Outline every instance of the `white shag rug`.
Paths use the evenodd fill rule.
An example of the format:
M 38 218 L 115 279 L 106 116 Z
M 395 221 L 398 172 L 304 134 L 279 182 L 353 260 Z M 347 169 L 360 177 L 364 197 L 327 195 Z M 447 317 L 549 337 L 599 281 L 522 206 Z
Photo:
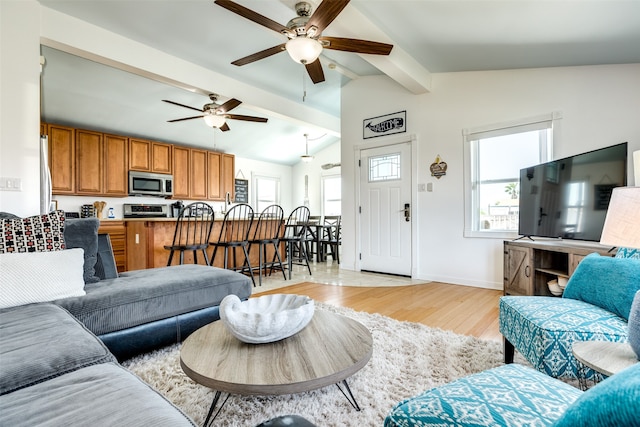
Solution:
M 255 426 L 264 421 L 281 415 L 294 414 L 301 415 L 319 426 L 382 426 L 385 416 L 396 403 L 431 388 L 464 376 L 503 364 L 502 346 L 501 342 L 482 340 L 474 337 L 464 336 L 414 323 L 402 322 L 380 315 L 366 313 L 316 302 L 316 310 L 326 310 L 345 315 L 363 323 L 372 333 L 374 345 L 373 356 L 365 367 L 348 379 L 349 385 L 362 411 L 357 412 L 349 403 L 337 387 L 331 386 L 302 394 L 260 397 L 232 395 L 214 422 L 215 426 Z M 172 346 L 125 361 L 123 365 L 139 376 L 175 404 L 201 426 L 204 421 L 214 395 L 212 390 L 197 384 L 183 373 L 179 361 L 180 344 Z

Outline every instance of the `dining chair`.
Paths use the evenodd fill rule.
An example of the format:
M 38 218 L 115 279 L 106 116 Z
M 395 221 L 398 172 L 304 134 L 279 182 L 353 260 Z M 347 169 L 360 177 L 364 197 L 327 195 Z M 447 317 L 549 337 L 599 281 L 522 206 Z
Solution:
M 285 244 L 287 256 L 287 267 L 289 271 L 289 279 L 292 279 L 292 270 L 293 264 L 306 266 L 310 275 L 312 275 L 306 248 L 306 235 L 310 212 L 308 207 L 304 206 L 299 206 L 292 211 L 288 217 L 282 232 L 280 240 Z
M 258 251 L 258 267 L 247 267 L 253 276 L 254 269 L 258 268 L 259 285 L 262 285 L 263 270 L 266 275 L 267 268 L 270 268 L 269 275 L 272 273 L 274 265 L 280 268 L 286 281 L 286 276 L 279 249 L 281 230 L 283 228 L 284 214 L 282 207 L 276 204 L 266 207 L 260 214 L 252 236 L 249 241 L 248 253 L 250 254 L 253 247 L 257 245 Z M 267 249 L 271 244 L 274 249 L 274 258 L 268 262 L 267 253 Z
M 339 264 L 340 263 L 339 252 L 339 247 L 341 244 L 341 217 L 339 214 L 334 216 L 325 216 L 324 218 L 322 230 L 322 236 L 319 240 L 319 250 L 321 255 L 320 259 L 325 262 L 328 255 Z
M 248 250 L 249 242 L 249 235 L 254 217 L 254 212 L 252 207 L 247 204 L 236 204 L 229 208 L 225 215 L 217 241 L 210 242 L 209 244 L 214 247 L 213 253 L 211 258 L 210 265 L 214 264 L 218 249 L 223 247 L 224 255 L 223 268 L 241 272 L 248 272 L 255 287 Z M 245 259 L 238 262 L 237 252 L 241 248 Z M 232 250 L 233 262 L 231 266 L 229 264 L 229 250 Z
M 319 240 L 322 236 L 319 234 L 319 230 L 318 226 L 322 224 L 322 216 L 318 215 L 310 215 L 308 221 L 308 225 L 306 228 L 305 234 L 307 256 L 309 257 L 309 261 L 312 261 L 315 255 L 317 260 L 320 260 L 321 252 L 318 244 Z
M 184 264 L 184 251 L 193 251 L 193 263 L 198 265 L 198 251 L 202 252 L 206 264 L 209 265 L 209 259 L 206 251 L 209 245 L 209 240 L 214 220 L 214 212 L 211 206 L 202 202 L 194 202 L 182 208 L 176 221 L 176 225 L 172 242 L 170 245 L 165 245 L 163 249 L 170 250 L 167 265 L 168 267 L 172 264 L 174 253 L 179 250 L 179 264 Z

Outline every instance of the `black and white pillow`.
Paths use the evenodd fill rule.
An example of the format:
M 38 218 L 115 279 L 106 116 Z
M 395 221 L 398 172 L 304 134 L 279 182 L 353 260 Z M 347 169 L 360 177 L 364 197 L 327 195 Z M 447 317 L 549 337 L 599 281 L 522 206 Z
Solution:
M 64 211 L 59 210 L 46 214 L 17 219 L 4 219 L 0 220 L 0 253 L 15 253 L 44 252 L 61 250 L 65 249 L 64 232 L 64 225 L 65 218 Z

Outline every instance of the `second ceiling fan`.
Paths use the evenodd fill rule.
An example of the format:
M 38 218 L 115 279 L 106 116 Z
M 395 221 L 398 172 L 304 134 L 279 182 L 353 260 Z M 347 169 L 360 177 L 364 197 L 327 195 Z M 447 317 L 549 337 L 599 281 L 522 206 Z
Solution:
M 241 101 L 233 98 L 220 105 L 216 103 L 218 96 L 217 94 L 209 94 L 211 102 L 205 105 L 200 109 L 172 101 L 168 100 L 162 100 L 164 102 L 197 111 L 201 113 L 200 115 L 177 119 L 169 120 L 167 122 L 175 122 L 203 118 L 206 124 L 209 126 L 218 128 L 222 131 L 226 131 L 231 130 L 225 120 L 230 119 L 266 123 L 269 119 L 260 117 L 232 114 L 227 113 L 241 104 Z
M 313 83 L 322 83 L 325 79 L 321 64 L 318 58 L 323 48 L 349 52 L 380 55 L 389 55 L 394 45 L 383 43 L 357 39 L 334 37 L 325 37 L 320 34 L 331 23 L 348 4 L 349 0 L 323 0 L 312 15 L 311 6 L 308 2 L 298 2 L 295 7 L 298 16 L 290 20 L 286 26 L 280 24 L 264 16 L 230 0 L 214 0 L 218 5 L 258 24 L 285 35 L 289 40 L 285 43 L 261 51 L 232 62 L 233 65 L 241 66 L 273 55 L 286 50 L 295 61 L 304 65 Z

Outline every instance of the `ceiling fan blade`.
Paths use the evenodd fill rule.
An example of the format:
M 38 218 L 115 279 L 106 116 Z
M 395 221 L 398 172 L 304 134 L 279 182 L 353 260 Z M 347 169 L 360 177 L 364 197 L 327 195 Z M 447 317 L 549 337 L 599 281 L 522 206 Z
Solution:
M 316 59 L 313 63 L 309 64 L 305 64 L 305 67 L 310 77 L 314 84 L 316 84 L 325 81 L 325 77 L 323 71 L 320 60 Z
M 222 131 L 229 131 L 230 129 L 230 128 L 226 122 L 220 127 L 218 128 Z
M 367 54 L 385 55 L 389 55 L 394 45 L 389 44 L 364 40 L 338 37 L 320 37 L 319 40 L 323 43 L 323 47 L 327 49 Z
M 216 0 L 213 2 L 224 8 L 245 18 L 279 33 L 285 33 L 290 32 L 288 28 L 264 16 L 230 0 Z
M 166 102 L 174 105 L 179 106 L 197 111 L 201 112 L 204 110 L 193 107 L 178 103 L 173 101 L 167 100 L 163 100 L 161 101 Z
M 269 120 L 266 118 L 251 116 L 242 115 L 230 114 L 225 114 L 224 117 L 230 119 L 247 121 L 260 122 L 265 123 Z
M 184 118 L 171 120 L 168 120 L 168 122 L 177 122 L 182 121 L 195 119 L 204 117 L 204 115 L 199 115 L 201 116 L 196 116 Z
M 283 44 L 269 48 L 264 50 L 245 57 L 232 62 L 233 65 L 240 66 L 248 64 L 268 57 L 286 50 L 284 42 Z
M 320 33 L 333 21 L 349 2 L 351 0 L 324 0 L 316 9 L 307 23 L 306 28 L 307 33 L 312 27 L 317 27 L 316 35 Z
M 243 102 L 233 98 L 226 102 L 216 109 L 216 113 L 218 113 L 222 114 L 235 108 L 241 104 Z

